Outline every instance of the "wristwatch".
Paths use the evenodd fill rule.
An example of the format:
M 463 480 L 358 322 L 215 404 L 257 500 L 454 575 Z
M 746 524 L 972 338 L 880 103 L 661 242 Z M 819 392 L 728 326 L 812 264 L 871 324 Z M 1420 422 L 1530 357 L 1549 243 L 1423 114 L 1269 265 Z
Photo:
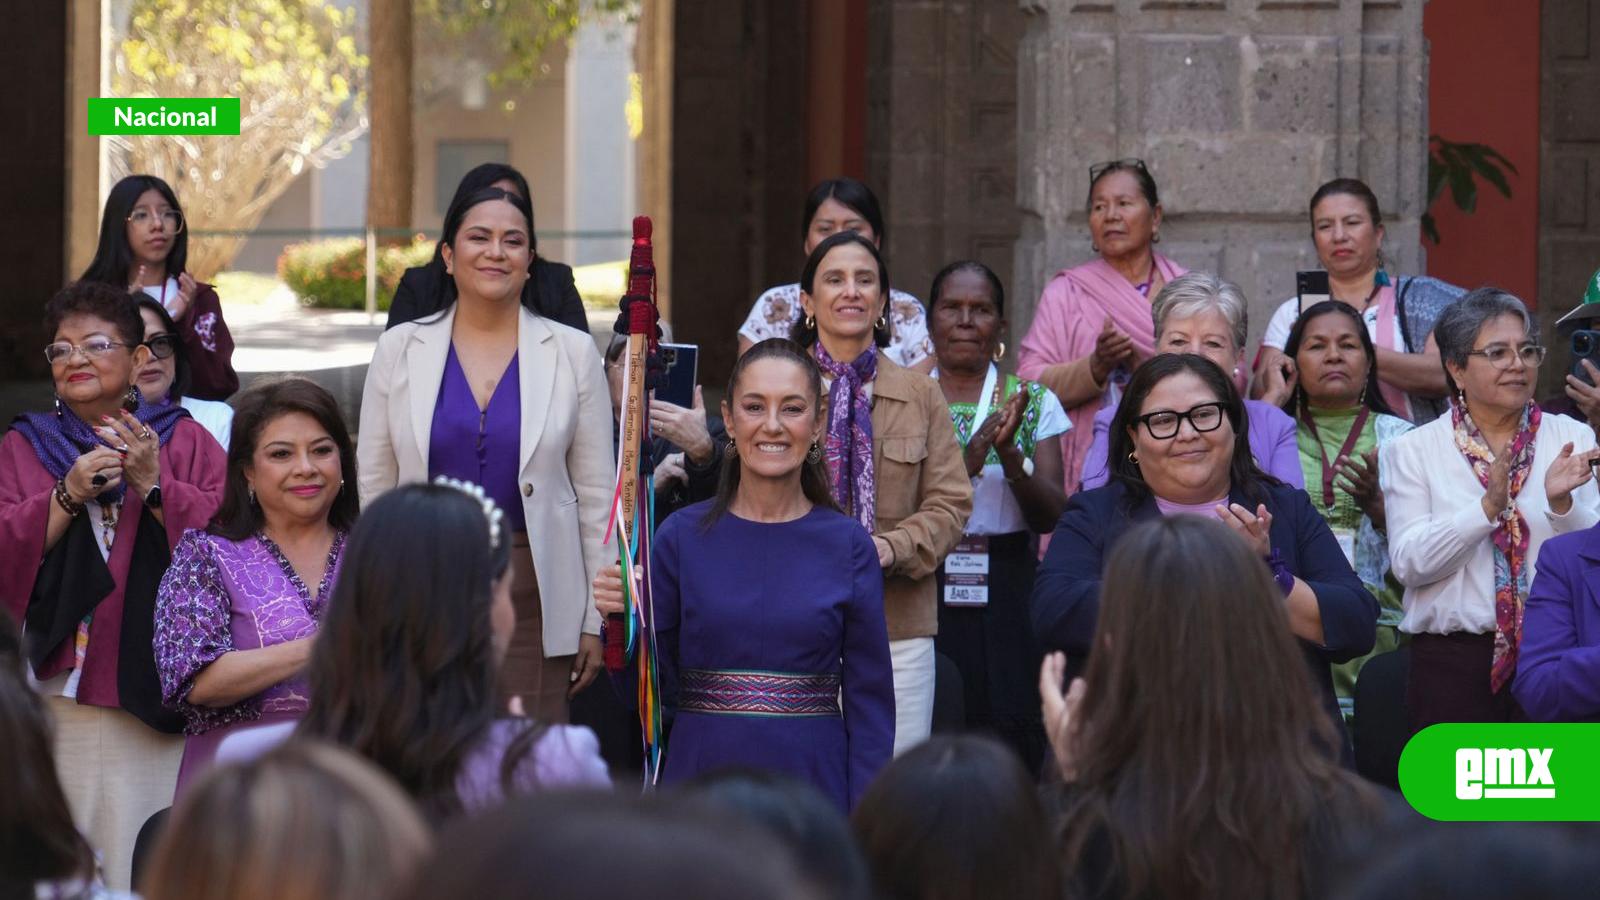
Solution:
M 1007 477 L 1008 482 L 1016 482 L 1030 477 L 1034 474 L 1035 466 L 1032 457 L 1025 457 L 1021 467 L 1022 471 L 1021 475 L 1013 477 Z
M 157 510 L 162 507 L 162 494 L 158 483 L 151 486 L 142 499 L 143 504 L 147 509 Z

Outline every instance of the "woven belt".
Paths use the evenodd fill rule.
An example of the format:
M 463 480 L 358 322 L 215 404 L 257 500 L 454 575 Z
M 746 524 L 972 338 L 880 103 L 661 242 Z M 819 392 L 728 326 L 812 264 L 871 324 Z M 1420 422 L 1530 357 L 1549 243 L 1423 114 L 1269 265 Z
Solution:
M 838 699 L 841 681 L 838 674 L 815 675 L 752 670 L 721 670 L 687 669 L 679 675 L 678 708 L 697 712 L 738 715 L 836 717 L 841 714 Z

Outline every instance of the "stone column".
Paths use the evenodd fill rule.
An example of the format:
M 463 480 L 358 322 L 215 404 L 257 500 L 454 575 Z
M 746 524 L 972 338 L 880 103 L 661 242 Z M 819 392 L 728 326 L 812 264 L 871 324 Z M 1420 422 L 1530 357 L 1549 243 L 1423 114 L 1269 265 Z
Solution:
M 1600 266 L 1600 98 L 1600 0 L 1545 0 L 1542 10 L 1541 73 L 1541 154 L 1538 305 L 1547 343 L 1555 351 L 1541 371 L 1541 398 L 1559 392 L 1570 361 L 1569 342 L 1554 333 L 1553 322 L 1579 303 L 1587 282 Z
M 1380 200 L 1387 230 L 1385 249 L 1393 271 L 1421 272 L 1420 222 L 1426 191 L 1426 48 L 1422 33 L 1422 0 L 1020 0 L 1027 20 L 1020 48 L 1017 201 L 1021 211 L 1013 328 L 1025 327 L 1043 284 L 1057 271 L 1092 258 L 1085 211 L 1089 168 L 1093 162 L 1128 157 L 1144 158 L 1158 183 L 1166 215 L 1160 250 L 1187 267 L 1212 269 L 1241 284 L 1250 299 L 1251 340 L 1258 338 L 1272 309 L 1294 291 L 1295 270 L 1318 266 L 1309 236 L 1307 202 L 1320 182 L 1348 175 L 1366 180 Z

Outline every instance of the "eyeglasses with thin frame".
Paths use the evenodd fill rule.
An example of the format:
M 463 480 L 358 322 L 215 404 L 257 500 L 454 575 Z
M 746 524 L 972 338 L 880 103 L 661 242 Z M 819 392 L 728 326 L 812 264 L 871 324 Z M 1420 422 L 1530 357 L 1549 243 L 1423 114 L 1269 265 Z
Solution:
M 177 346 L 177 337 L 171 334 L 162 334 L 144 341 L 143 345 L 150 349 L 152 355 L 159 360 L 163 360 L 173 356 Z
M 127 222 L 140 227 L 149 227 L 158 217 L 168 231 L 174 234 L 181 232 L 185 225 L 183 216 L 179 211 L 172 209 L 163 210 L 158 214 L 146 207 L 138 207 L 133 210 L 127 218 Z
M 48 345 L 44 349 L 46 359 L 52 365 L 69 359 L 76 353 L 81 353 L 87 360 L 97 360 L 112 352 L 115 348 L 135 346 L 103 338 L 92 338 L 79 345 L 64 341 L 55 342 Z
M 1091 184 L 1097 180 L 1106 171 L 1130 168 L 1145 172 L 1149 171 L 1143 159 L 1133 158 L 1124 158 L 1094 163 L 1089 167 L 1089 171 Z
M 1480 356 L 1486 359 L 1490 365 L 1499 370 L 1510 370 L 1513 358 L 1520 358 L 1523 365 L 1529 368 L 1536 368 L 1541 364 L 1547 353 L 1546 348 L 1538 344 L 1528 343 L 1514 349 L 1506 344 L 1495 344 L 1480 350 L 1469 351 L 1466 356 Z
M 1137 417 L 1136 421 L 1144 425 L 1151 438 L 1158 440 L 1167 440 L 1176 437 L 1183 421 L 1187 420 L 1197 433 L 1208 433 L 1219 428 L 1225 416 L 1226 405 L 1218 400 L 1197 405 L 1184 412 L 1160 410 Z

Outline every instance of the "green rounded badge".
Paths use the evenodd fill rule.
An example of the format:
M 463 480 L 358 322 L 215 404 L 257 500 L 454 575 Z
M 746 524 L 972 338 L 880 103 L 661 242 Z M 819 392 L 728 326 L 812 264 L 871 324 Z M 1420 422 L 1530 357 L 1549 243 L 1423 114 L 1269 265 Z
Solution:
M 1600 723 L 1459 723 L 1433 725 L 1416 734 L 1405 746 L 1399 764 L 1399 783 L 1406 800 L 1421 814 L 1440 821 L 1600 821 Z

